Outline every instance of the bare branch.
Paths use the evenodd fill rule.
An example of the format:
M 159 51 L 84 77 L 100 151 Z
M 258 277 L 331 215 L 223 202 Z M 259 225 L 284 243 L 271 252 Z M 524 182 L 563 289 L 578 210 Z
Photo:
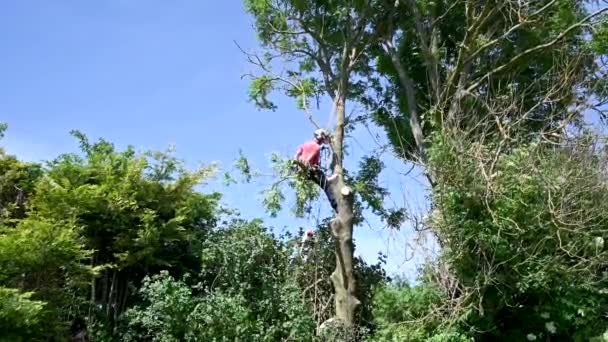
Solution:
M 533 22 L 530 20 L 525 20 L 513 26 L 502 35 L 485 44 L 478 49 L 469 56 L 465 62 L 465 63 L 469 63 L 481 53 L 501 40 L 506 38 L 512 33 L 518 29 Z M 552 0 L 543 7 L 537 11 L 530 15 L 530 17 L 535 17 L 540 15 L 552 6 L 557 0 Z
M 280 81 L 289 85 L 294 89 L 301 90 L 302 92 L 302 108 L 311 123 L 318 129 L 322 128 L 314 118 L 308 106 L 307 101 L 307 97 L 302 86 L 296 83 L 289 79 L 283 77 L 275 73 L 255 54 L 250 53 L 245 51 L 235 42 L 238 48 L 246 55 L 249 62 L 261 68 L 265 72 L 271 76 L 270 81 Z
M 498 7 L 489 6 L 485 6 L 483 11 L 480 15 L 477 20 L 473 19 L 473 14 L 467 11 L 467 16 L 469 24 L 469 28 L 466 32 L 462 43 L 459 49 L 456 65 L 450 74 L 443 90 L 441 103 L 445 103 L 453 92 L 453 90 L 456 86 L 456 77 L 459 77 L 458 84 L 464 84 L 468 78 L 470 70 L 467 63 L 465 63 L 467 54 L 473 41 L 477 38 L 479 31 L 498 9 Z M 457 99 L 452 99 L 452 106 L 454 106 Z
M 427 159 L 425 142 L 418 111 L 415 91 L 413 83 L 409 76 L 407 74 L 399 58 L 397 51 L 391 41 L 385 41 L 384 46 L 385 50 L 390 57 L 393 64 L 398 72 L 399 78 L 406 93 L 408 108 L 410 119 L 410 125 L 415 139 L 419 154 L 424 164 L 426 164 Z
M 528 49 L 514 57 L 506 63 L 493 69 L 480 77 L 478 81 L 471 85 L 466 91 L 471 92 L 483 84 L 483 81 L 488 78 L 507 69 L 522 59 L 534 53 L 551 47 L 558 43 L 572 31 L 582 26 L 588 21 L 604 12 L 608 11 L 608 8 L 603 8 L 587 16 L 577 23 L 572 25 L 551 41 Z
M 309 109 L 307 104 L 307 100 L 305 94 L 303 94 L 302 97 L 303 108 L 309 120 L 317 129 L 321 129 L 322 127 L 317 123 Z

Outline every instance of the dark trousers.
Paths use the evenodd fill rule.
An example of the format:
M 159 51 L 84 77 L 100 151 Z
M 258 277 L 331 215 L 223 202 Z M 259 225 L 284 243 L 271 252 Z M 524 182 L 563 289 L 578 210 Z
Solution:
M 329 183 L 325 174 L 318 166 L 310 167 L 306 168 L 306 172 L 307 178 L 317 184 L 322 188 L 326 195 L 333 209 L 333 210 L 337 212 L 337 203 L 329 186 Z

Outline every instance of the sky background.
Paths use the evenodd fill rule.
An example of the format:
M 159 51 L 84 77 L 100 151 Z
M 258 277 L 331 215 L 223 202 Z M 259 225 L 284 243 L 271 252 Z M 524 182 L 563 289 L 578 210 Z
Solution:
M 3 2 L 0 12 L 0 121 L 10 124 L 6 136 L 0 143 L 8 152 L 28 161 L 48 160 L 62 153 L 77 151 L 77 142 L 68 132 L 76 128 L 95 140 L 102 137 L 120 148 L 131 145 L 140 150 L 163 150 L 173 143 L 178 157 L 185 160 L 189 168 L 215 161 L 228 172 L 240 148 L 255 167 L 264 169 L 269 166 L 268 158 L 273 151 L 291 157 L 299 144 L 311 137 L 313 128 L 304 114 L 296 110 L 292 100 L 278 96 L 274 97 L 279 108 L 276 112 L 258 111 L 247 99 L 247 81 L 240 76 L 254 69 L 235 45 L 235 41 L 246 50 L 257 49 L 252 23 L 239 0 L 221 1 L 184 0 L 180 1 L 137 0 L 84 1 L 80 0 L 21 0 Z M 406 245 L 414 239 L 408 224 L 399 231 L 386 231 L 380 222 L 372 217 L 367 224 L 356 229 L 357 254 L 374 263 L 378 252 L 388 253 L 387 271 L 412 278 L 416 264 L 421 262 L 424 253 L 416 253 L 416 258 L 407 261 L 413 250 Z M 258 195 L 264 184 L 238 185 L 226 189 L 213 180 L 202 191 L 219 190 L 224 192 L 224 204 L 239 209 L 245 218 L 260 217 L 277 232 L 316 225 L 316 218 L 294 219 L 287 210 L 271 220 L 263 211 Z M 403 175 L 410 167 L 385 155 L 387 170 L 381 175 L 382 183 L 391 189 L 390 202 L 420 214 L 426 208 L 422 178 L 418 171 Z M 376 144 L 368 131 L 363 129 L 356 132 L 349 144 L 347 167 L 355 168 L 358 159 L 375 148 Z M 317 113 L 319 122 L 326 123 L 330 108 L 323 107 Z M 325 201 L 316 205 L 327 213 Z

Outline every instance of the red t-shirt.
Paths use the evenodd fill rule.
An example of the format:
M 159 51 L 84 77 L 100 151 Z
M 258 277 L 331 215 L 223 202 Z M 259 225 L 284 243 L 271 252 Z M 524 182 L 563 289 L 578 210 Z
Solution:
M 320 159 L 320 146 L 317 142 L 313 141 L 308 141 L 300 146 L 297 152 L 298 160 L 309 164 L 312 166 L 318 166 Z

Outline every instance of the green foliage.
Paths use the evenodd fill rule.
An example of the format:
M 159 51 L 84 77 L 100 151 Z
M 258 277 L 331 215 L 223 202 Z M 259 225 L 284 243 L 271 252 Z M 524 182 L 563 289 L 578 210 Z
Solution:
M 608 54 L 608 18 L 605 18 L 598 26 L 594 32 L 593 37 L 591 41 L 591 47 L 599 54 L 603 55 Z
M 324 238 L 317 247 L 323 261 L 314 267 L 292 260 L 295 240 L 284 241 L 269 234 L 260 221 L 229 220 L 224 228 L 217 225 L 219 194 L 203 194 L 193 190 L 214 170 L 210 167 L 188 172 L 169 152 L 147 152 L 140 155 L 130 148 L 117 152 L 112 144 L 102 139 L 92 143 L 83 133 L 74 131 L 83 155 L 64 154 L 48 162 L 44 170 L 40 165 L 23 163 L 6 155 L 0 161 L 6 187 L 17 184 L 26 199 L 19 215 L 12 209 L 13 217 L 0 227 L 0 286 L 16 289 L 7 292 L 6 303 L 19 303 L 0 308 L 0 317 L 14 318 L 17 314 L 30 315 L 21 325 L 15 323 L 15 335 L 30 340 L 64 339 L 72 323 L 84 319 L 89 336 L 99 341 L 123 340 L 200 341 L 251 339 L 262 341 L 290 340 L 315 341 L 315 327 L 326 319 L 332 308 L 330 276 L 335 262 L 332 239 L 326 221 L 322 229 Z M 359 279 L 358 296 L 363 303 L 357 317 L 366 332 L 373 328 L 371 313 L 371 291 L 386 279 L 381 262 L 371 266 L 356 258 L 354 266 Z M 299 193 L 294 210 L 299 215 L 305 215 L 311 202 L 319 195 L 319 188 L 293 171 L 291 162 L 273 155 L 273 170 Z M 240 170 L 252 177 L 257 175 L 241 153 Z M 4 192 L 6 202 L 13 201 L 14 193 Z M 83 331 L 74 324 L 72 334 Z M 311 293 L 311 283 L 319 287 Z
M 229 227 L 215 231 L 204 243 L 202 254 L 201 282 L 189 287 L 184 281 L 176 281 L 165 272 L 145 280 L 141 291 L 144 303 L 129 311 L 125 317 L 128 327 L 125 335 L 127 340 L 137 340 L 137 336 L 149 336 L 155 341 L 231 341 L 236 339 L 262 341 L 292 340 L 309 341 L 313 339 L 314 323 L 306 305 L 302 301 L 288 274 L 287 251 L 286 247 L 266 232 L 259 222 L 234 221 Z
M 316 98 L 323 93 L 332 96 L 338 90 L 345 90 L 351 97 L 365 92 L 366 77 L 351 82 L 351 75 L 366 75 L 369 71 L 370 56 L 364 53 L 349 57 L 345 51 L 353 48 L 362 52 L 374 44 L 378 34 L 371 28 L 375 15 L 382 16 L 382 12 L 376 11 L 381 1 L 346 3 L 342 1 L 312 1 L 290 0 L 273 1 L 261 0 L 245 0 L 245 9 L 253 17 L 258 39 L 264 49 L 263 57 L 248 54 L 249 61 L 258 66 L 265 74 L 253 78 L 250 88 L 250 97 L 258 107 L 275 110 L 276 106 L 266 98 L 272 90 L 280 90 L 286 95 L 297 99 L 297 108 L 304 109 L 309 98 Z M 284 71 L 279 73 L 272 70 L 276 60 L 281 60 Z M 347 89 L 341 89 L 341 76 L 348 84 Z
M 215 225 L 219 193 L 203 194 L 193 190 L 214 171 L 214 165 L 187 172 L 180 162 L 168 152 L 147 152 L 139 155 L 129 147 L 124 151 L 115 151 L 113 144 L 101 139 L 93 144 L 82 132 L 74 131 L 73 135 L 78 139 L 83 155 L 69 154 L 62 155 L 48 163 L 45 171 L 38 165 L 19 162 L 15 158 L 2 155 L 0 166 L 6 176 L 1 178 L 4 217 L 11 218 L 0 229 L 0 286 L 8 286 L 34 292 L 36 297 L 47 301 L 51 319 L 46 320 L 45 336 L 64 335 L 71 319 L 81 319 L 87 313 L 89 326 L 97 329 L 95 336 L 111 336 L 116 319 L 129 305 L 129 292 L 147 274 L 167 269 L 177 276 L 189 271 L 199 272 L 201 243 L 210 228 Z
M 267 211 L 271 217 L 276 217 L 278 213 L 282 208 L 282 204 L 285 198 L 285 197 L 281 189 L 278 185 L 272 185 L 269 189 L 265 189 L 262 193 L 263 197 L 263 201 L 262 203 Z
M 608 285 L 604 266 L 608 261 L 608 252 L 604 245 L 607 195 L 604 169 L 607 158 L 605 151 L 592 149 L 596 141 L 585 135 L 564 142 L 559 146 L 546 143 L 519 144 L 509 148 L 488 142 L 483 144 L 444 135 L 435 137 L 430 157 L 439 180 L 435 194 L 436 213 L 431 223 L 443 245 L 442 261 L 450 266 L 463 291 L 463 312 L 473 310 L 467 320 L 479 330 L 481 336 L 498 340 L 522 340 L 529 334 L 539 337 L 586 339 L 602 333 L 607 323 L 603 310 L 608 304 L 603 293 Z
M 601 33 L 595 34 L 594 50 L 588 48 L 589 33 L 603 26 L 595 24 L 602 19 L 591 20 L 593 25 L 574 25 L 592 12 L 586 1 L 571 0 L 555 1 L 548 0 L 536 1 L 525 0 L 514 3 L 499 1 L 483 2 L 414 1 L 403 3 L 393 10 L 385 7 L 383 15 L 376 22 L 378 29 L 384 28 L 396 47 L 395 55 L 413 84 L 415 107 L 419 112 L 422 133 L 425 138 L 446 125 L 475 129 L 477 123 L 495 115 L 522 120 L 521 128 L 533 133 L 568 116 L 581 118 L 583 112 L 569 107 L 577 94 L 574 89 L 586 91 L 585 97 L 596 92 L 606 70 L 598 57 L 605 58 L 605 52 L 601 52 Z M 390 54 L 384 49 L 376 48 L 369 51 L 377 57 L 378 86 L 369 88 L 371 95 L 363 97 L 362 102 L 368 106 L 373 121 L 384 129 L 396 155 L 407 160 L 420 161 L 417 149 L 421 147 L 414 138 L 409 101 L 406 92 Z M 458 113 L 457 122 L 448 120 L 449 112 L 456 109 Z M 433 21 L 432 30 L 421 30 L 419 24 Z M 541 105 L 548 95 L 552 100 L 552 106 Z M 518 104 L 517 110 L 508 109 L 514 103 Z M 498 126 L 485 128 L 498 131 Z M 466 90 L 466 95 L 461 99 L 462 91 Z
M 384 201 L 390 193 L 386 188 L 380 185 L 379 180 L 380 173 L 384 170 L 385 166 L 378 156 L 366 156 L 359 162 L 359 169 L 357 173 L 353 178 L 348 180 L 352 183 L 357 195 L 357 203 L 356 207 L 360 208 L 358 216 L 362 217 L 362 209 L 370 209 L 372 213 L 378 216 L 386 223 L 388 228 L 396 229 L 400 228 L 406 218 L 406 213 L 405 208 L 387 208 Z
M 141 269 L 156 266 L 183 268 L 183 263 L 191 264 L 189 253 L 195 252 L 193 242 L 204 233 L 204 228 L 214 224 L 214 212 L 219 194 L 203 195 L 192 190 L 210 173 L 210 168 L 201 168 L 192 172 L 182 170 L 180 162 L 168 154 L 159 152 L 138 155 L 130 148 L 118 153 L 111 144 L 102 140 L 92 145 L 81 135 L 81 146 L 86 155 L 86 160 L 74 155 L 63 155 L 49 163 L 48 175 L 37 185 L 38 195 L 33 200 L 34 209 L 41 215 L 63 220 L 73 220 L 84 227 L 82 233 L 89 247 L 96 250 L 95 259 L 97 265 L 114 264 L 120 269 L 127 268 Z
M 0 338 L 0 342 L 43 341 L 42 337 L 44 334 L 44 320 L 49 318 L 45 316 L 45 303 L 41 301 L 31 300 L 32 292 L 21 293 L 19 290 L 2 287 L 0 287 L 0 331 L 2 331 Z
M 250 182 L 254 176 L 255 176 L 259 175 L 252 169 L 248 160 L 241 150 L 239 150 L 239 157 L 235 160 L 234 165 L 237 170 L 244 178 L 245 182 Z
M 254 102 L 260 109 L 276 110 L 277 106 L 267 98 L 269 94 L 272 90 L 273 86 L 276 81 L 272 77 L 268 76 L 262 76 L 257 78 L 256 78 L 251 82 L 249 92 L 249 96 L 250 100 Z
M 377 214 L 382 214 L 384 207 L 383 203 L 384 197 L 389 194 L 387 190 L 379 186 L 378 181 L 379 174 L 380 174 L 384 167 L 384 163 L 376 156 L 364 157 L 360 164 L 360 169 L 354 181 L 354 188 L 356 192 L 361 194 L 362 199 L 367 202 L 372 211 Z
M 2 272 L 0 276 L 0 282 L 14 286 L 19 285 L 24 287 L 41 291 L 48 289 L 49 291 L 58 290 L 68 274 L 76 275 L 87 272 L 88 268 L 81 263 L 89 257 L 90 253 L 86 251 L 82 242 L 78 235 L 78 230 L 74 225 L 67 222 L 55 222 L 41 219 L 29 218 L 19 221 L 16 227 L 0 227 L 0 268 Z
M 19 161 L 16 157 L 8 155 L 0 150 L 0 185 L 0 223 L 11 224 L 11 219 L 24 218 L 27 208 L 27 202 L 29 198 L 33 194 L 36 182 L 42 175 L 42 169 L 40 165 L 35 163 L 27 163 Z
M 373 313 L 377 326 L 377 331 L 372 341 L 442 341 L 446 342 L 467 341 L 473 341 L 455 327 L 452 322 L 441 317 L 439 312 L 443 303 L 448 300 L 437 287 L 425 284 L 412 287 L 406 284 L 389 284 L 377 290 L 374 296 Z
M 82 239 L 78 235 L 79 231 L 74 225 L 68 222 L 53 222 L 48 220 L 31 217 L 20 221 L 15 227 L 0 227 L 0 286 L 7 286 L 33 292 L 36 299 L 41 299 L 48 303 L 47 307 L 52 313 L 41 322 L 46 326 L 38 337 L 42 338 L 65 333 L 66 328 L 65 323 L 68 318 L 71 309 L 81 304 L 79 299 L 72 296 L 86 287 L 92 275 L 89 259 L 91 253 L 85 249 Z
M 193 297 L 192 290 L 184 282 L 178 281 L 169 276 L 167 272 L 162 272 L 158 275 L 145 278 L 140 292 L 144 300 L 143 303 L 127 311 L 124 317 L 127 326 L 122 337 L 124 341 L 137 341 L 146 336 L 152 341 L 227 341 L 245 338 L 251 334 L 253 322 L 249 320 L 249 315 L 243 298 L 238 296 L 229 296 L 214 293 L 203 298 Z
M 202 286 L 208 293 L 219 291 L 226 294 L 241 297 L 247 302 L 252 321 L 256 322 L 256 334 L 263 340 L 279 340 L 290 335 L 292 339 L 300 335 L 303 340 L 309 340 L 314 330 L 314 323 L 311 319 L 308 306 L 303 304 L 292 281 L 288 261 L 290 251 L 285 244 L 278 241 L 264 229 L 259 221 L 247 222 L 236 220 L 229 227 L 217 231 L 204 243 L 202 261 Z
M 2 139 L 3 138 L 6 131 L 8 127 L 8 125 L 6 123 L 2 122 L 0 122 L 0 139 Z

